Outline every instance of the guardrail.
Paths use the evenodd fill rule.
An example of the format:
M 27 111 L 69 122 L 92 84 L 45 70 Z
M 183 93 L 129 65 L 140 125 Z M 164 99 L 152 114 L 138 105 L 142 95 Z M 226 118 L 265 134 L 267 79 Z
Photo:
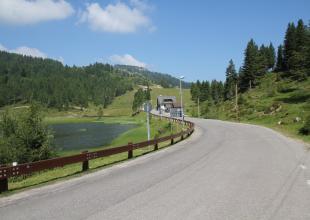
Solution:
M 97 158 L 109 156 L 121 153 L 128 152 L 128 157 L 129 159 L 133 157 L 133 151 L 136 149 L 143 148 L 149 146 L 154 146 L 154 151 L 158 150 L 158 144 L 170 140 L 172 145 L 174 144 L 174 140 L 179 137 L 183 140 L 185 135 L 189 136 L 193 133 L 194 129 L 194 123 L 189 121 L 166 117 L 152 114 L 153 117 L 158 117 L 170 120 L 177 123 L 184 123 L 187 129 L 178 133 L 158 138 L 153 139 L 149 141 L 145 141 L 136 143 L 128 143 L 127 145 L 106 149 L 90 152 L 85 151 L 80 154 L 69 156 L 56 158 L 34 162 L 22 164 L 14 166 L 0 166 L 0 193 L 8 191 L 8 178 L 15 177 L 30 174 L 36 172 L 59 167 L 62 167 L 66 165 L 77 163 L 82 163 L 82 171 L 85 171 L 89 169 L 89 161 Z

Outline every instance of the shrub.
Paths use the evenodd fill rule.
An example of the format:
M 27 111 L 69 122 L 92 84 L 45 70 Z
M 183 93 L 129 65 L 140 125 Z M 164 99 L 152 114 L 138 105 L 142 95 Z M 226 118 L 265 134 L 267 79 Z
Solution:
M 19 163 L 30 162 L 50 158 L 55 156 L 55 151 L 52 142 L 52 136 L 46 125 L 43 124 L 43 118 L 40 112 L 39 106 L 33 104 L 29 109 L 22 113 L 17 115 L 11 112 L 7 111 L 2 115 L 2 119 L 0 123 L 0 164 L 6 164 L 15 161 Z

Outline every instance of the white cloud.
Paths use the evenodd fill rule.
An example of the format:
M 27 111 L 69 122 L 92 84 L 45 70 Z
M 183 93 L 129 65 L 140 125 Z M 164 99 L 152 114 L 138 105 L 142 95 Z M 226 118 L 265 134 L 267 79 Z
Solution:
M 57 20 L 64 19 L 73 14 L 74 10 L 70 4 L 64 0 L 0 0 L 0 23 L 20 25 L 34 24 L 39 22 L 51 20 Z
M 13 50 L 10 51 L 13 53 L 15 53 L 24 55 L 28 56 L 37 57 L 47 58 L 47 55 L 39 50 L 35 48 L 25 47 L 27 46 L 21 46 L 23 47 L 19 47 Z
M 47 58 L 47 55 L 39 50 L 35 48 L 32 48 L 24 46 L 19 47 L 15 49 L 11 49 L 11 50 L 6 48 L 6 47 L 1 44 L 0 45 L 0 50 L 5 51 L 11 53 L 15 53 L 28 56 L 36 57 Z
M 103 8 L 97 3 L 94 3 L 87 5 L 86 10 L 82 14 L 80 21 L 82 23 L 88 23 L 91 29 L 95 31 L 111 32 L 120 33 L 132 33 L 136 31 L 141 28 L 146 28 L 152 31 L 154 28 L 149 18 L 145 14 L 147 4 L 144 2 L 136 0 L 131 1 L 132 8 L 124 3 L 119 2 L 114 5 L 110 4 Z
M 132 56 L 128 54 L 124 54 L 126 55 L 114 55 L 110 57 L 110 59 L 113 63 L 118 64 L 126 65 L 135 66 L 146 68 L 147 66 L 147 64 L 142 62 L 138 60 Z

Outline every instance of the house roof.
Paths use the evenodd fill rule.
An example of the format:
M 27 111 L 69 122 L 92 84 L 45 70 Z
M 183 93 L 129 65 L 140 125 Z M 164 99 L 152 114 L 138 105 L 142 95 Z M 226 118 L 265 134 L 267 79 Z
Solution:
M 158 103 L 163 103 L 165 99 L 166 100 L 169 99 L 173 101 L 174 104 L 176 101 L 176 97 L 174 96 L 158 96 L 157 99 Z

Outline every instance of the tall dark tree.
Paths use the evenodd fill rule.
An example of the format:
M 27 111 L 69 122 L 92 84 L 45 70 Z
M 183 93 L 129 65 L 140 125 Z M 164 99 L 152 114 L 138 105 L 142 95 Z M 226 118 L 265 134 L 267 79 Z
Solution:
M 277 53 L 277 59 L 275 71 L 280 72 L 284 70 L 284 63 L 283 50 L 283 46 L 281 45 L 279 45 Z
M 298 22 L 296 29 L 296 51 L 299 52 L 304 52 L 306 47 L 307 41 L 307 31 L 306 27 L 303 22 L 304 21 L 300 19 Z
M 212 80 L 210 88 L 211 90 L 211 94 L 212 100 L 213 100 L 215 104 L 217 104 L 223 100 L 224 88 L 223 83 L 220 81 Z
M 224 87 L 224 96 L 225 100 L 230 99 L 234 96 L 235 92 L 235 86 L 237 82 L 237 73 L 232 59 L 231 61 L 230 59 L 229 64 L 226 70 L 226 79 Z
M 240 87 L 242 91 L 244 91 L 251 87 L 252 87 L 256 84 L 256 80 L 258 73 L 258 67 L 257 63 L 259 55 L 259 51 L 257 46 L 253 39 L 251 39 L 247 45 L 245 52 L 245 54 L 244 63 L 242 69 L 242 73 L 240 76 Z
M 293 55 L 294 51 L 296 51 L 296 28 L 294 24 L 295 23 L 289 23 L 286 31 L 284 43 L 284 52 L 283 50 L 284 58 L 284 70 L 286 70 L 286 71 L 290 69 L 289 65 L 289 61 L 290 59 Z
M 192 83 L 191 86 L 190 90 L 191 96 L 193 101 L 197 103 L 198 102 L 198 98 L 200 98 L 200 82 L 198 79 L 196 83 Z
M 276 61 L 274 60 L 276 60 L 275 49 L 272 43 L 271 42 L 268 48 L 267 58 L 268 62 L 268 69 L 273 69 L 275 66 Z
M 200 101 L 206 101 L 211 99 L 211 90 L 209 81 L 204 81 L 201 83 L 200 90 Z

